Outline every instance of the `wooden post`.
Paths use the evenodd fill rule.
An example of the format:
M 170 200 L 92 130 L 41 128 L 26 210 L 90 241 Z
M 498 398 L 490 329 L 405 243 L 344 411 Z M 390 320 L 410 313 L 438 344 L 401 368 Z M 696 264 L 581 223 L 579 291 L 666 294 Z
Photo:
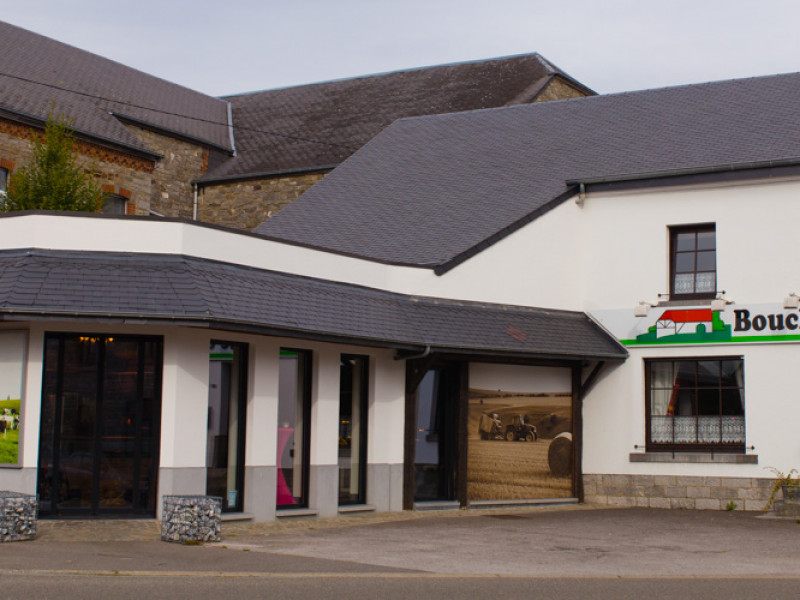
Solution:
M 457 417 L 458 421 L 457 438 L 456 481 L 456 498 L 462 507 L 468 506 L 468 430 L 469 392 L 469 361 L 458 362 L 457 407 Z
M 579 363 L 571 368 L 572 420 L 573 452 L 572 451 L 573 467 L 573 496 L 583 503 L 584 495 L 582 473 L 582 441 L 583 434 L 582 411 L 582 369 Z

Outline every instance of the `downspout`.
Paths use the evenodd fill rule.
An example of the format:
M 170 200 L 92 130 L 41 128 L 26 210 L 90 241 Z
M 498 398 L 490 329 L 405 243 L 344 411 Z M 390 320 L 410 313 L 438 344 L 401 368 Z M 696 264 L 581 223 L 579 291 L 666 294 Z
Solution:
M 412 360 L 424 358 L 430 355 L 431 351 L 431 346 L 427 343 L 423 352 L 419 354 L 415 355 L 405 356 L 395 356 L 395 360 Z
M 193 214 L 192 219 L 197 222 L 198 216 L 198 184 L 195 182 L 193 185 L 194 190 L 193 197 Z

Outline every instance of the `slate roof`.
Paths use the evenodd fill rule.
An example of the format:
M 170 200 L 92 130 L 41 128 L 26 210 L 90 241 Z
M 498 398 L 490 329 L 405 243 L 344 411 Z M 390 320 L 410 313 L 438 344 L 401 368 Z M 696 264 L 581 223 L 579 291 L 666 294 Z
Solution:
M 57 111 L 71 118 L 74 131 L 115 144 L 147 152 L 147 147 L 120 122 L 111 112 L 227 150 L 231 150 L 227 102 L 152 76 L 99 56 L 0 21 L 0 110 L 41 121 L 46 120 L 54 103 Z
M 489 353 L 556 358 L 625 359 L 627 351 L 583 313 L 455 301 L 403 295 L 368 288 L 177 255 L 25 250 L 0 251 L 0 315 L 36 316 L 88 319 L 118 317 L 205 325 L 301 337 L 312 337 L 390 347 L 412 349 L 430 345 L 436 350 Z
M 684 169 L 716 170 L 743 167 L 751 163 L 797 162 L 800 152 L 800 74 L 788 74 L 542 103 L 454 114 L 404 119 L 394 123 L 297 200 L 254 230 L 272 238 L 384 262 L 443 268 L 563 201 L 576 190 L 567 181 L 667 172 Z
M 588 95 L 594 93 L 536 53 L 490 60 L 435 66 L 287 88 L 230 96 L 236 130 L 237 156 L 204 176 L 202 180 L 238 177 L 250 174 L 305 170 L 322 167 L 329 168 L 340 163 L 389 124 L 401 117 L 454 112 L 532 102 L 557 74 Z

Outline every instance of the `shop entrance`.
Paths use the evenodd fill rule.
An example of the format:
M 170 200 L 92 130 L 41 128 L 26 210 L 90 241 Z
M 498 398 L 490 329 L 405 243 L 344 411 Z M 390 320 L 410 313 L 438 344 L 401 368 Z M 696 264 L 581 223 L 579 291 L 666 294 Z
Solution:
M 460 400 L 459 395 L 460 372 L 458 366 L 435 368 L 428 371 L 422 379 L 417 390 L 416 401 L 416 428 L 414 458 L 414 502 L 437 501 L 453 501 L 457 499 L 457 485 Z
M 157 337 L 47 333 L 45 340 L 45 352 L 38 479 L 40 510 L 41 515 L 88 516 L 127 514 L 155 515 L 161 397 L 162 339 Z

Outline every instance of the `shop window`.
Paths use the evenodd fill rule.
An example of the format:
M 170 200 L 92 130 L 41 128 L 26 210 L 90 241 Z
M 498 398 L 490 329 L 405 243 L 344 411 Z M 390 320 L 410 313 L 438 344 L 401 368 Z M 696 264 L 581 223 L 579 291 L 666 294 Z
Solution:
M 738 357 L 656 360 L 645 361 L 646 377 L 647 451 L 694 450 L 724 452 L 744 452 L 745 443 L 744 388 L 744 368 L 743 359 Z
M 160 432 L 162 352 L 163 343 L 160 337 L 63 333 L 46 333 L 45 340 L 39 447 L 38 493 L 40 514 L 74 516 L 107 515 L 155 515 Z
M 248 345 L 241 343 L 211 341 L 209 360 L 209 396 L 207 434 L 207 452 L 206 463 L 207 471 L 206 494 L 223 498 L 223 512 L 241 512 L 243 508 L 244 460 L 247 389 L 247 367 Z
M 715 224 L 703 225 L 674 227 L 670 228 L 670 299 L 677 299 L 714 298 L 716 291 L 717 284 L 716 277 L 716 245 Z
M 279 509 L 308 507 L 311 394 L 311 355 L 309 351 L 290 349 L 281 349 L 280 355 L 279 376 L 277 451 L 278 460 L 276 505 Z
M 126 214 L 126 210 L 127 200 L 122 196 L 114 194 L 106 195 L 103 201 L 102 213 L 107 214 L 122 215 Z
M 366 500 L 366 453 L 367 445 L 368 373 L 369 359 L 365 356 L 342 355 L 340 363 L 340 392 L 339 415 L 338 459 L 339 469 L 339 504 L 364 504 Z

